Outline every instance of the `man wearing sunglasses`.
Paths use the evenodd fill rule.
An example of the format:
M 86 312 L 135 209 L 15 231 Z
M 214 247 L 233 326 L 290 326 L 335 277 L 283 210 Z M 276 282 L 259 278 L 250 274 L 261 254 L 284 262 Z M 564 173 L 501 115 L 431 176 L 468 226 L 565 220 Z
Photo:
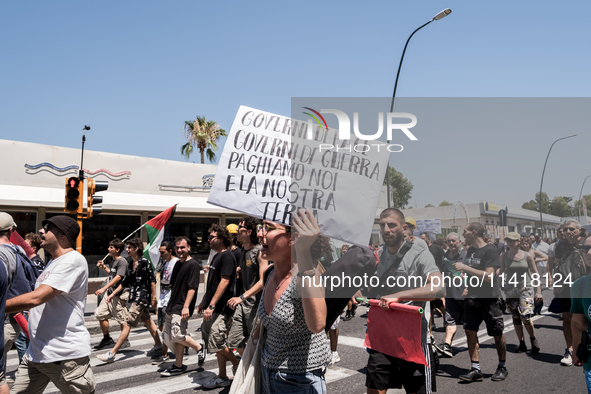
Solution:
M 579 245 L 582 240 L 580 224 L 574 220 L 569 220 L 564 223 L 563 231 L 564 241 L 557 245 L 555 253 L 555 259 L 552 266 L 552 275 L 555 282 L 554 293 L 559 302 L 560 309 L 563 314 L 563 332 L 567 348 L 565 350 L 564 356 L 560 361 L 561 365 L 566 366 L 572 366 L 573 340 L 571 328 L 572 315 L 571 310 L 570 285 L 565 282 L 567 280 L 573 282 L 586 274 L 586 267 L 583 256 L 584 254 Z
M 202 333 L 204 341 L 209 352 L 215 353 L 218 361 L 219 375 L 214 377 L 208 382 L 202 386 L 209 389 L 218 387 L 229 386 L 232 382 L 226 374 L 226 360 L 230 360 L 235 371 L 239 363 L 235 355 L 228 348 L 226 344 L 226 334 L 234 311 L 226 304 L 234 295 L 232 291 L 236 277 L 236 260 L 234 255 L 229 249 L 231 242 L 228 230 L 215 223 L 209 230 L 210 235 L 208 239 L 212 249 L 218 253 L 212 259 L 207 282 L 206 292 L 202 301 L 197 310 L 198 313 L 203 313 L 204 317 L 202 327 Z
M 62 392 L 93 393 L 95 389 L 95 382 L 89 359 L 90 351 L 90 336 L 84 324 L 84 313 L 88 284 L 88 265 L 86 259 L 74 249 L 80 230 L 76 220 L 64 215 L 59 215 L 43 221 L 43 227 L 40 231 L 42 242 L 41 246 L 53 257 L 37 280 L 35 290 L 8 300 L 6 304 L 6 313 L 13 313 L 29 309 L 29 324 L 30 342 L 28 350 L 19 367 L 14 385 L 11 392 L 18 393 L 43 392 L 50 381 Z
M 257 235 L 257 227 L 259 220 L 252 217 L 244 217 L 239 224 L 237 230 L 238 241 L 242 243 L 241 254 L 240 259 L 238 263 L 242 277 L 242 287 L 238 289 L 238 293 L 228 301 L 228 306 L 234 310 L 231 329 L 228 335 L 228 347 L 237 349 L 242 356 L 247 341 L 250 335 L 250 331 L 260 299 L 262 293 L 264 272 L 268 269 L 268 261 L 261 256 L 262 246 Z

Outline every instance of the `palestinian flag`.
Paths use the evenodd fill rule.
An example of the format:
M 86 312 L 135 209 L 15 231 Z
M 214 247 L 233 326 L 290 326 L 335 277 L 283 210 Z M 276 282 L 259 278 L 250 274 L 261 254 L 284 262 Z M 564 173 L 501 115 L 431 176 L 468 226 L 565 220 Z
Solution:
M 151 262 L 153 269 L 155 269 L 158 263 L 160 257 L 159 248 L 164 239 L 164 235 L 170 223 L 170 220 L 173 218 L 176 208 L 177 203 L 152 219 L 146 222 L 144 226 L 148 234 L 148 244 L 143 252 L 145 258 Z

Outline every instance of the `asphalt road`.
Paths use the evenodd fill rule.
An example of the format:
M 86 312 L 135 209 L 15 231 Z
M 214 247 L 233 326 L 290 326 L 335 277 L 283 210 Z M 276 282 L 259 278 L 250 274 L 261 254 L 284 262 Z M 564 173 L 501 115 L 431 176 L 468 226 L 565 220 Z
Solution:
M 464 334 L 461 327 L 453 343 L 457 353 L 452 359 L 442 358 L 437 377 L 437 393 L 481 393 L 485 392 L 514 393 L 585 393 L 586 389 L 582 367 L 561 367 L 559 362 L 564 352 L 564 341 L 561 328 L 562 324 L 557 315 L 545 313 L 535 317 L 536 334 L 541 348 L 540 354 L 533 356 L 529 351 L 524 354 L 514 354 L 517 343 L 510 315 L 505 315 L 506 326 L 508 379 L 502 382 L 491 382 L 490 377 L 496 369 L 497 358 L 493 339 L 487 336 L 482 324 L 480 335 L 481 350 L 480 357 L 485 381 L 467 384 L 459 381 L 458 376 L 468 370 L 470 363 Z M 193 393 L 201 390 L 200 384 L 210 379 L 217 371 L 217 362 L 214 355 L 208 355 L 202 368 L 198 367 L 196 354 L 192 351 L 185 361 L 189 370 L 183 375 L 166 378 L 157 373 L 171 364 L 167 363 L 158 366 L 152 365 L 144 352 L 152 347 L 153 341 L 145 328 L 132 329 L 130 337 L 131 347 L 120 352 L 113 364 L 103 364 L 95 357 L 102 352 L 92 351 L 91 362 L 97 383 L 97 393 L 152 393 Z M 365 369 L 368 355 L 362 344 L 365 333 L 365 319 L 360 317 L 367 308 L 360 307 L 355 318 L 347 322 L 341 321 L 338 351 L 341 357 L 341 362 L 329 368 L 326 375 L 328 392 L 341 394 L 356 393 L 365 393 Z M 13 376 L 18 364 L 16 351 L 9 351 L 7 366 L 8 376 Z M 444 337 L 442 318 L 436 318 L 437 329 L 434 333 L 437 342 L 441 342 Z M 196 331 L 202 319 L 190 321 L 189 329 L 193 336 L 200 339 L 202 334 Z M 229 387 L 208 390 L 213 393 L 229 393 Z M 100 341 L 101 335 L 92 335 L 92 345 Z M 44 393 L 58 392 L 51 384 Z M 544 291 L 547 305 L 551 298 L 549 291 Z M 405 391 L 391 390 L 388 393 L 397 393 Z

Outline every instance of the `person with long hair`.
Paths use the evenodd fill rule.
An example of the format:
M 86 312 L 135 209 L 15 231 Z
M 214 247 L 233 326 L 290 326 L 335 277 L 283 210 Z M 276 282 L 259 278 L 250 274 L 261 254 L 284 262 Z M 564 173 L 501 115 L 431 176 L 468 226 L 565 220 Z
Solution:
M 512 315 L 515 332 L 519 341 L 519 345 L 514 352 L 518 353 L 522 353 L 528 350 L 524 338 L 523 327 L 524 325 L 530 337 L 532 354 L 537 354 L 540 350 L 538 342 L 535 336 L 535 332 L 533 323 L 531 319 L 534 313 L 534 299 L 539 302 L 543 299 L 541 291 L 541 280 L 537 281 L 537 286 L 533 285 L 531 273 L 538 275 L 537 265 L 529 251 L 521 248 L 521 246 L 531 242 L 529 238 L 523 238 L 527 241 L 522 244 L 520 235 L 515 232 L 509 232 L 505 238 L 505 242 L 508 247 L 508 251 L 501 253 L 501 267 L 499 273 L 507 299 L 506 300 L 507 306 Z M 534 296 L 534 286 L 536 290 Z
M 258 226 L 258 235 L 261 241 L 263 258 L 274 262 L 267 271 L 262 297 L 257 313 L 266 332 L 266 341 L 261 354 L 262 392 L 266 394 L 287 392 L 326 393 L 325 370 L 332 358 L 328 338 L 324 332 L 327 312 L 323 288 L 311 285 L 321 282 L 319 273 L 315 267 L 310 250 L 320 232 L 316 219 L 309 211 L 301 210 L 293 214 L 293 234 L 292 227 L 267 221 Z M 256 340 L 259 336 L 259 330 L 253 335 Z

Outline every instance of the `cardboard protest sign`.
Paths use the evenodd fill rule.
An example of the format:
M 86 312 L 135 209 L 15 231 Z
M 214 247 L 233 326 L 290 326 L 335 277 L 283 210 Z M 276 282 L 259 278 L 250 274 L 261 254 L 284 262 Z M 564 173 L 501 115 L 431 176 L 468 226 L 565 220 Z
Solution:
M 436 234 L 441 234 L 441 219 L 416 219 L 417 227 L 413 233 L 418 235 L 424 232 L 428 232 Z
M 324 235 L 351 243 L 365 245 L 370 237 L 389 157 L 389 153 L 381 142 L 360 140 L 353 136 L 348 140 L 339 140 L 338 131 L 314 126 L 308 134 L 310 123 L 247 107 L 241 105 L 236 116 L 220 159 L 208 202 L 266 220 L 291 226 L 291 214 L 298 208 L 309 208 L 317 219 Z

